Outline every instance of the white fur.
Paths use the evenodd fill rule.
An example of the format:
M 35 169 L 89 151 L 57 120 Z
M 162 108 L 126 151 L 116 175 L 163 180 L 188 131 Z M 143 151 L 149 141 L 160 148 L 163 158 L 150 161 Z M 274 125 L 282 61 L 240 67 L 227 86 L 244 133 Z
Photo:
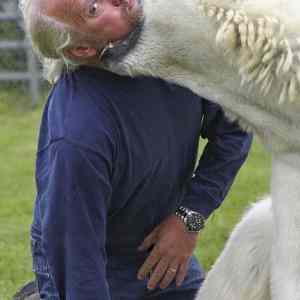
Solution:
M 271 281 L 272 293 L 273 299 L 281 299 L 296 300 L 300 299 L 300 209 L 300 203 L 299 199 L 300 189 L 300 178 L 299 167 L 300 160 L 298 154 L 291 154 L 281 157 L 276 153 L 273 160 L 273 167 L 271 184 L 271 188 L 273 204 L 274 224 L 273 228 L 274 234 L 274 239 L 272 247 Z
M 198 300 L 266 300 L 270 299 L 269 281 L 270 279 L 270 258 L 272 239 L 272 219 L 271 200 L 268 198 L 257 203 L 248 211 L 241 221 L 235 228 L 230 237 L 222 253 L 209 273 L 201 289 L 197 296 Z
M 107 68 L 118 73 L 133 75 L 144 74 L 160 77 L 190 88 L 194 92 L 223 106 L 228 115 L 239 120 L 240 124 L 257 133 L 263 143 L 273 154 L 273 168 L 271 196 L 273 200 L 273 227 L 274 241 L 270 239 L 271 233 L 266 231 L 271 225 L 257 213 L 257 217 L 253 214 L 254 225 L 247 221 L 242 223 L 214 269 L 220 271 L 214 271 L 207 279 L 212 281 L 203 286 L 212 291 L 204 292 L 200 300 L 226 299 L 237 300 L 268 299 L 269 281 L 272 300 L 300 300 L 300 130 L 300 74 L 299 70 L 300 52 L 299 42 L 300 30 L 300 0 L 184 0 L 145 0 L 145 28 L 137 46 L 121 61 L 111 63 Z M 242 254 L 236 256 L 231 254 L 239 251 L 234 241 L 239 241 L 250 255 L 248 260 Z M 258 232 L 257 239 L 252 237 L 255 225 Z M 266 262 L 270 263 L 270 271 L 268 275 Z M 257 270 L 259 275 L 256 281 L 254 275 Z M 231 276 L 236 279 L 233 285 Z M 261 239 L 263 244 L 257 244 Z M 217 292 L 217 296 L 210 296 Z
M 247 70 L 246 65 L 249 60 L 246 56 L 244 64 L 243 58 L 248 52 L 244 49 L 238 47 L 227 52 L 216 44 L 216 38 L 220 28 L 214 18 L 206 16 L 199 8 L 199 3 L 195 0 L 175 0 L 171 1 L 157 0 L 145 0 L 145 8 L 146 16 L 145 29 L 138 45 L 127 57 L 120 62 L 112 62 L 107 68 L 118 73 L 131 75 L 144 74 L 160 77 L 188 87 L 197 93 L 211 100 L 221 104 L 230 115 L 237 119 L 244 125 L 257 133 L 265 144 L 275 152 L 289 152 L 300 148 L 300 89 L 293 90 L 294 83 L 290 84 L 293 72 L 284 75 L 280 73 L 269 88 L 267 95 L 263 95 L 260 90 L 263 84 L 268 84 L 269 79 L 264 83 L 262 75 L 261 82 L 255 84 L 256 77 L 251 80 L 247 79 L 244 86 L 240 85 Z M 300 20 L 300 13 L 291 27 L 284 20 L 288 18 L 283 15 L 281 21 L 285 26 L 285 37 L 295 41 L 298 32 L 289 33 Z M 287 3 L 293 3 L 299 0 L 272 0 L 273 5 L 268 12 L 268 18 L 272 18 L 272 11 L 278 12 L 279 8 L 289 7 Z M 260 16 L 250 5 L 249 12 L 245 9 L 249 6 L 245 4 L 241 7 L 249 19 L 253 10 L 253 19 L 257 20 L 267 10 L 264 6 Z M 223 5 L 228 11 L 230 6 L 234 2 L 233 8 L 238 12 L 238 3 L 251 3 L 251 1 L 233 1 L 225 0 Z M 264 69 L 261 56 L 263 53 L 258 52 L 256 65 L 257 77 Z M 280 96 L 285 97 L 289 90 L 295 102 L 286 101 L 284 105 L 279 105 Z M 281 55 L 276 55 L 273 60 L 274 67 L 280 65 Z M 214 0 L 211 5 L 223 2 Z M 282 64 L 286 64 L 285 52 Z M 276 70 L 271 68 L 270 72 L 275 74 Z M 288 84 L 286 84 L 286 75 L 288 79 Z M 204 3 L 207 7 L 208 0 Z

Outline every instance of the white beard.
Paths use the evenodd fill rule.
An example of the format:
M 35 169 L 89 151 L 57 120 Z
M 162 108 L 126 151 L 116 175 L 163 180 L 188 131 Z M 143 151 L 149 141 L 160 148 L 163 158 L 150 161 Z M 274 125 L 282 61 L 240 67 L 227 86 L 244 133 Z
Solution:
M 258 220 L 253 224 L 246 221 L 242 231 L 245 244 L 253 244 L 261 250 L 249 260 L 245 260 L 245 255 L 234 256 L 236 249 L 231 242 L 211 272 L 215 275 L 209 275 L 198 300 L 268 300 L 271 294 L 272 300 L 300 300 L 300 143 L 300 0 L 251 0 L 247 1 L 221 0 L 198 1 L 194 0 L 145 0 L 145 25 L 137 46 L 121 61 L 109 63 L 108 69 L 120 74 L 135 75 L 144 74 L 162 78 L 189 88 L 196 93 L 221 105 L 232 118 L 238 119 L 241 125 L 257 134 L 263 143 L 273 153 L 273 165 L 271 195 L 273 203 L 272 212 L 260 213 L 257 209 L 252 216 Z M 258 240 L 252 240 L 251 227 L 260 224 L 257 228 Z M 256 272 L 255 277 L 251 272 L 251 266 L 256 266 Z

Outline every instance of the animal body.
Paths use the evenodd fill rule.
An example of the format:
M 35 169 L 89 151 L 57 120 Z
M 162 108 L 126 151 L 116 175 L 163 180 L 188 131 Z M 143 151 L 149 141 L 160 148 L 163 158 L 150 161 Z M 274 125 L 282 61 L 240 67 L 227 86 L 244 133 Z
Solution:
M 273 159 L 271 186 L 272 207 L 268 209 L 262 206 L 262 213 L 257 209 L 251 215 L 259 220 L 256 230 L 261 233 L 261 238 L 252 240 L 252 249 L 261 249 L 247 261 L 247 254 L 234 256 L 240 246 L 235 242 L 228 245 L 225 251 L 212 270 L 198 296 L 198 300 L 228 299 L 232 300 L 269 299 L 269 295 L 274 300 L 300 300 L 300 294 L 300 142 L 300 14 L 300 3 L 296 0 L 235 1 L 231 0 L 174 0 L 170 1 L 158 0 L 144 0 L 145 25 L 138 44 L 122 60 L 105 62 L 104 67 L 121 74 L 137 75 L 142 74 L 160 77 L 187 87 L 197 93 L 222 105 L 228 114 L 249 130 L 256 133 L 267 148 L 271 151 Z M 246 243 L 253 238 L 246 228 L 251 224 L 247 220 L 239 231 Z M 258 267 L 261 262 L 268 265 L 264 268 Z M 257 285 L 262 285 L 261 292 L 256 290 Z

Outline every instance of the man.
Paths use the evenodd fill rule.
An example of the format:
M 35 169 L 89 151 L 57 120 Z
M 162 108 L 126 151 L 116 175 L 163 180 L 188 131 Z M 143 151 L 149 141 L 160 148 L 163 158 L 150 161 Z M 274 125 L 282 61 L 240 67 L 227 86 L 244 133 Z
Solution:
M 229 122 L 220 108 L 186 90 L 158 79 L 121 77 L 108 72 L 82 66 L 72 73 L 63 72 L 50 94 L 41 125 L 36 168 L 37 194 L 32 232 L 33 263 L 41 299 L 102 300 L 144 300 L 193 299 L 203 279 L 203 273 L 192 254 L 205 219 L 221 204 L 237 172 L 247 155 L 251 142 L 251 136 L 240 130 L 236 123 Z M 124 49 L 134 46 L 134 37 L 130 32 L 141 21 L 138 4 L 133 1 L 90 1 L 52 0 L 43 2 L 30 3 L 28 10 L 33 24 L 42 26 L 31 28 L 31 35 L 39 53 L 49 58 L 63 59 L 81 64 L 94 64 L 100 54 L 103 59 L 115 59 L 124 53 Z M 209 140 L 195 172 L 193 173 L 199 135 Z M 53 38 L 60 27 L 68 33 L 69 41 L 57 47 L 53 45 L 62 41 Z M 103 46 L 117 41 L 116 48 L 110 49 L 103 57 Z M 93 38 L 97 38 L 102 47 L 91 47 Z

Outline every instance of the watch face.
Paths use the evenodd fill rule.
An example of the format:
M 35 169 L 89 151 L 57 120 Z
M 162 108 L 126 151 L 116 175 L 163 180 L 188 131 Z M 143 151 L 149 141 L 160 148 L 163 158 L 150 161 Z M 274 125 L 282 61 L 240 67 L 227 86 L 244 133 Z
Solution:
M 204 220 L 202 216 L 200 214 L 196 213 L 189 213 L 187 217 L 187 222 L 188 230 L 192 232 L 197 232 L 201 230 L 204 226 Z

